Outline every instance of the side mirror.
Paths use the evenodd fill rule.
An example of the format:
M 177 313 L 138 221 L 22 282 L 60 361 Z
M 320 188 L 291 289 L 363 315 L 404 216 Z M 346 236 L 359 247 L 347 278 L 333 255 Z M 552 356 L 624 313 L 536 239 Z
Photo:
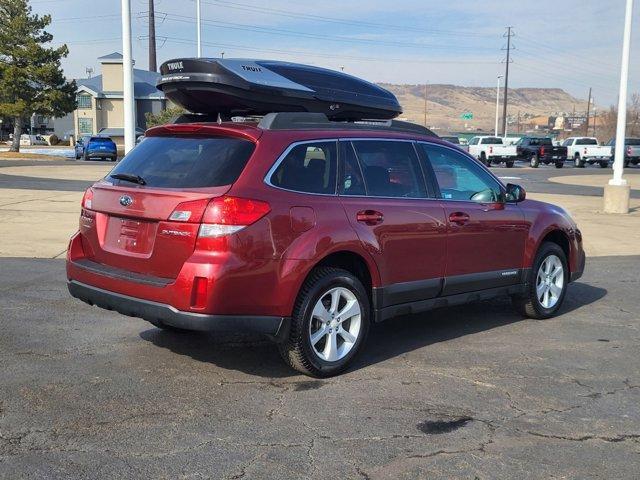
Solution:
M 517 203 L 525 200 L 526 196 L 526 192 L 524 188 L 519 185 L 510 183 L 506 185 L 506 198 L 507 202 L 513 203 Z

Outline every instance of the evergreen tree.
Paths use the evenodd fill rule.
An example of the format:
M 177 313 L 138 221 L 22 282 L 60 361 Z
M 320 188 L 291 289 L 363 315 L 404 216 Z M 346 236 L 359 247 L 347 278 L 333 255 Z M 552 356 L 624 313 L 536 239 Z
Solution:
M 55 117 L 62 116 L 76 109 L 75 97 L 76 91 L 75 81 L 68 82 L 65 78 L 61 66 L 61 59 L 68 55 L 68 49 L 66 45 L 55 48 L 48 45 L 54 37 L 44 29 L 51 23 L 51 16 L 32 14 L 32 10 L 27 0 L 0 0 L 0 116 L 11 117 L 14 123 L 14 138 L 10 151 L 19 152 L 19 142 L 23 124 L 33 114 Z

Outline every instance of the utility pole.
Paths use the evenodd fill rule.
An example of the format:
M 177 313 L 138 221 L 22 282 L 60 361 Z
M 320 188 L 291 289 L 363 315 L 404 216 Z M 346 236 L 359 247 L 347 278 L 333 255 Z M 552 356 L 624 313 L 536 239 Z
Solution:
M 494 136 L 498 136 L 499 114 L 499 103 L 500 83 L 500 79 L 504 76 L 500 75 L 497 75 L 496 100 L 495 122 L 495 125 Z
M 591 98 L 592 90 L 590 86 L 589 91 L 588 98 L 586 115 L 586 119 L 585 136 L 588 136 L 590 117 L 590 112 Z
M 196 25 L 197 33 L 197 56 L 198 58 L 202 57 L 202 53 L 201 30 L 201 0 L 196 0 L 196 19 L 197 27 Z
M 149 64 L 148 69 L 153 72 L 157 71 L 156 46 L 155 18 L 154 1 L 156 0 L 149 0 L 149 17 L 148 40 L 148 53 L 149 57 L 148 62 Z
M 510 61 L 511 41 L 511 37 L 515 35 L 512 32 L 512 27 L 507 27 L 507 31 L 504 35 L 507 39 L 506 57 L 505 68 L 505 82 L 504 86 L 503 109 L 503 114 L 502 133 L 503 137 L 506 137 L 507 129 L 507 116 L 508 94 L 508 85 L 509 67 Z
M 130 0 L 121 0 L 122 18 L 123 60 L 123 92 L 124 114 L 124 131 L 125 155 L 135 146 L 135 113 L 134 94 L 133 71 L 131 32 L 131 13 Z
M 518 110 L 517 119 L 517 132 L 519 135 L 520 131 L 521 125 L 520 119 L 521 117 L 521 113 L 520 110 Z
M 427 127 L 427 85 L 425 82 L 424 87 L 424 126 Z
M 630 52 L 633 6 L 633 0 L 627 0 L 626 2 L 621 65 L 618 104 L 617 124 L 615 144 L 615 153 L 613 167 L 613 177 L 605 187 L 603 200 L 605 213 L 629 213 L 630 187 L 625 179 L 623 179 L 625 146 L 627 99 L 628 77 L 630 58 Z

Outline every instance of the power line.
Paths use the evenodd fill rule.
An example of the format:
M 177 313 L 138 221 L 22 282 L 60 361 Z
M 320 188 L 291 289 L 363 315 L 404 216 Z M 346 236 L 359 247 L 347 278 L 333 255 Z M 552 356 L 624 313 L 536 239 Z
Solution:
M 259 47 L 225 43 L 209 42 L 203 42 L 203 45 L 219 48 L 256 52 L 266 52 L 294 56 L 298 55 L 300 56 L 352 60 L 379 62 L 382 60 L 378 57 L 371 57 L 348 55 L 338 55 L 331 53 L 325 53 L 304 51 L 287 49 L 288 50 L 263 47 Z M 401 63 L 440 64 L 480 64 L 495 65 L 495 61 L 455 60 L 418 60 L 411 58 L 392 58 L 390 59 L 385 59 L 385 62 Z M 171 43 L 186 44 L 192 45 L 196 43 L 195 40 L 170 36 L 158 36 L 157 38 Z M 143 35 L 138 37 L 139 40 L 145 40 L 149 37 Z
M 433 29 L 427 28 L 397 25 L 356 20 L 351 20 L 305 13 L 297 12 L 293 12 L 286 10 L 271 8 L 224 0 L 214 0 L 212 1 L 203 1 L 202 3 L 221 7 L 254 12 L 284 17 L 303 19 L 350 26 L 356 26 L 373 27 L 379 29 L 383 29 L 405 31 L 411 31 L 426 34 L 450 35 L 457 36 L 493 38 L 493 35 L 440 29 Z
M 473 47 L 439 44 L 416 43 L 367 39 L 361 39 L 321 34 L 308 32 L 304 32 L 266 27 L 262 27 L 244 24 L 207 19 L 203 18 L 202 23 L 215 26 L 221 28 L 259 33 L 289 37 L 295 36 L 305 38 L 317 39 L 342 43 L 351 44 L 380 45 L 398 47 L 422 49 L 426 48 L 452 50 L 482 50 L 493 51 L 493 48 L 483 47 Z M 174 14 L 166 12 L 156 12 L 162 15 L 168 20 L 185 23 L 194 23 L 195 21 L 192 17 L 184 15 Z

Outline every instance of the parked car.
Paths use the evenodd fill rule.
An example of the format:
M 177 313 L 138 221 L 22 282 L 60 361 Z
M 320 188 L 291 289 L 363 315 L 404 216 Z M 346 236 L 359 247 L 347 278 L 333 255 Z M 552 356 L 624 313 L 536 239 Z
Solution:
M 468 145 L 463 145 L 460 140 L 459 137 L 455 136 L 440 136 L 441 139 L 450 143 L 465 151 L 468 151 Z
M 625 168 L 631 164 L 636 165 L 640 163 L 640 138 L 625 138 L 624 165 Z M 615 152 L 615 138 L 612 138 L 607 144 L 611 149 L 612 159 Z
M 573 158 L 575 167 L 580 168 L 584 168 L 585 164 L 593 164 L 598 163 L 603 168 L 607 168 L 612 155 L 611 147 L 607 146 L 600 146 L 597 138 L 591 137 L 570 137 L 563 142 L 563 146 L 567 147 L 567 152 L 568 158 Z
M 502 138 L 493 136 L 475 136 L 469 142 L 469 153 L 477 159 L 484 165 L 489 166 L 493 163 L 499 163 L 504 162 L 507 168 L 513 167 L 517 154 L 516 146 L 512 145 L 505 145 Z
M 371 323 L 440 307 L 509 294 L 518 312 L 533 319 L 553 316 L 563 303 L 569 283 L 581 277 L 585 261 L 580 230 L 566 212 L 559 207 L 526 198 L 523 187 L 503 183 L 472 156 L 431 135 L 392 122 L 392 127 L 318 121 L 318 114 L 266 114 L 258 124 L 230 122 L 170 125 L 148 129 L 145 140 L 130 152 L 105 178 L 95 183 L 82 197 L 79 231 L 70 239 L 66 264 L 69 292 L 88 304 L 142 318 L 165 330 L 232 331 L 261 332 L 276 340 L 285 362 L 302 373 L 321 377 L 334 375 L 345 369 L 363 347 Z M 289 120 L 302 115 L 311 115 L 303 123 Z M 475 142 L 486 148 L 501 144 Z
M 20 146 L 43 146 L 48 145 L 47 141 L 40 135 L 36 135 L 22 134 L 20 137 Z
M 113 161 L 117 161 L 117 146 L 110 137 L 102 136 L 90 136 L 84 135 L 79 138 L 75 146 L 75 158 L 78 159 L 90 160 L 91 158 L 106 159 Z
M 555 146 L 550 137 L 521 137 L 516 145 L 517 149 L 517 156 L 519 160 L 528 161 L 532 168 L 538 168 L 540 163 L 548 165 L 553 163 L 557 168 L 562 168 L 567 158 L 567 147 L 559 146 Z

